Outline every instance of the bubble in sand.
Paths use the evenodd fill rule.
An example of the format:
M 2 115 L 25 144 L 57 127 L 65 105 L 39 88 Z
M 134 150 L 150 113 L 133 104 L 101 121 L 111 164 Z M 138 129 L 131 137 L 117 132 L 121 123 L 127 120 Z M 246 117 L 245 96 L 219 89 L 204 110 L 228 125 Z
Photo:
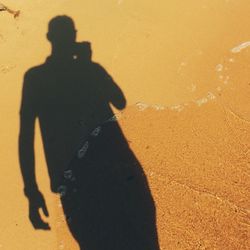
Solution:
M 65 170 L 64 173 L 64 178 L 70 180 L 71 181 L 75 181 L 75 176 L 74 178 L 73 171 L 71 170 Z
M 222 64 L 218 64 L 216 67 L 216 71 L 219 72 L 221 72 L 223 69 L 223 65 Z
M 82 148 L 78 151 L 78 157 L 79 159 L 85 156 L 86 153 L 88 149 L 89 145 L 88 141 L 86 141 Z
M 136 102 L 136 105 L 140 111 L 142 111 L 149 107 L 149 105 L 147 104 L 138 102 L 137 104 Z
M 92 131 L 91 135 L 96 137 L 97 136 L 99 135 L 101 131 L 101 127 L 100 126 L 96 128 Z
M 67 189 L 66 186 L 62 185 L 60 186 L 59 186 L 57 190 L 61 197 L 64 197 L 66 194 Z

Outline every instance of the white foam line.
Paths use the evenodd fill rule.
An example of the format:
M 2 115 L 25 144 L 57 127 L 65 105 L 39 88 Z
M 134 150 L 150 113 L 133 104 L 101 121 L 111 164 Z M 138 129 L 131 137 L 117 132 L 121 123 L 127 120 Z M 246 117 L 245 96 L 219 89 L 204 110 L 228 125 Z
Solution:
M 136 103 L 135 106 L 140 110 L 138 111 L 143 111 L 147 109 L 148 108 L 152 108 L 159 111 L 163 110 L 168 109 L 180 112 L 181 111 L 187 106 L 192 103 L 194 103 L 199 106 L 201 106 L 206 103 L 215 99 L 216 99 L 216 95 L 215 95 L 211 92 L 207 92 L 206 96 L 205 96 L 202 98 L 184 103 L 173 105 L 168 106 L 160 105 L 153 105 L 140 102 Z M 222 89 L 218 90 L 217 88 L 217 91 L 219 91 Z
M 248 42 L 245 42 L 237 46 L 232 49 L 231 50 L 232 53 L 238 53 L 242 50 L 250 46 L 250 41 L 246 41 Z

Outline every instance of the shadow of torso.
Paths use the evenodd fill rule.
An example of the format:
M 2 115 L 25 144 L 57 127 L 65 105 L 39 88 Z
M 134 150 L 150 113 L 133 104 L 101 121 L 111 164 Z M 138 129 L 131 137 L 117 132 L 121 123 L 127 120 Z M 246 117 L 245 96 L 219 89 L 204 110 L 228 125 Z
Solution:
M 121 91 L 104 69 L 98 64 L 90 62 L 88 63 L 82 63 L 77 60 L 63 61 L 48 58 L 45 64 L 39 66 L 31 69 L 26 73 L 24 89 L 24 95 L 22 105 L 21 112 L 38 118 L 42 136 L 47 164 L 51 182 L 51 187 L 52 191 L 56 192 L 61 174 L 69 162 L 74 153 L 90 131 L 103 122 L 114 115 L 109 103 L 113 103 L 116 107 L 121 109 L 125 107 L 125 99 Z

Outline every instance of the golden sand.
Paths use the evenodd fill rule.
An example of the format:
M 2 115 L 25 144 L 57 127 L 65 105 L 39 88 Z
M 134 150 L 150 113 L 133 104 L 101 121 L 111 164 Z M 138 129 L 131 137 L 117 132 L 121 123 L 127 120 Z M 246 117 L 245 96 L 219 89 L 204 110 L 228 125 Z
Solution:
M 18 1 L 6 0 L 2 3 L 14 9 L 21 10 L 21 15 L 15 19 L 6 12 L 0 12 L 0 81 L 1 85 L 0 98 L 0 112 L 1 116 L 0 133 L 1 170 L 0 233 L 0 249 L 13 250 L 30 250 L 79 249 L 68 230 L 58 197 L 50 192 L 39 128 L 37 125 L 35 147 L 38 183 L 46 198 L 50 214 L 48 220 L 52 229 L 48 231 L 33 230 L 28 218 L 28 205 L 23 193 L 23 185 L 19 166 L 18 153 L 19 113 L 23 75 L 29 68 L 42 63 L 50 53 L 50 45 L 46 38 L 47 26 L 50 19 L 58 15 L 66 14 L 74 19 L 78 34 L 78 41 L 91 41 L 94 60 L 98 62 L 110 73 L 122 90 L 127 99 L 128 105 L 122 113 L 119 123 L 132 149 L 142 165 L 148 179 L 157 209 L 157 226 L 161 250 L 176 249 L 249 249 L 250 245 L 249 195 L 250 139 L 250 39 L 249 19 L 250 5 L 248 0 L 236 1 L 232 0 L 218 1 L 203 0 L 199 1 L 193 0 L 188 1 L 110 0 L 105 1 L 91 0 Z

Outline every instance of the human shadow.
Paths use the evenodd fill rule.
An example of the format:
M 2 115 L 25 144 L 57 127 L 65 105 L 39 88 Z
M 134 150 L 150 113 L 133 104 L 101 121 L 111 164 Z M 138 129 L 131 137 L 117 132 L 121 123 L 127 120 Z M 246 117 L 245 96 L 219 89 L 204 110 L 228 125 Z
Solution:
M 34 134 L 35 121 L 38 119 L 40 127 L 52 192 L 60 194 L 65 215 L 70 231 L 79 244 L 81 250 L 155 250 L 159 249 L 156 227 L 154 202 L 143 170 L 139 162 L 129 146 L 115 117 L 110 105 L 122 110 L 126 105 L 126 100 L 121 90 L 104 68 L 91 60 L 91 46 L 89 42 L 76 43 L 76 32 L 73 20 L 66 16 L 57 16 L 50 21 L 47 37 L 52 46 L 52 53 L 42 65 L 31 68 L 25 73 L 23 88 L 20 115 L 19 153 L 21 171 L 24 183 L 24 192 L 29 202 L 29 218 L 35 229 L 50 229 L 49 225 L 43 221 L 39 212 L 40 207 L 47 217 L 48 213 L 45 200 L 37 185 L 35 173 Z

